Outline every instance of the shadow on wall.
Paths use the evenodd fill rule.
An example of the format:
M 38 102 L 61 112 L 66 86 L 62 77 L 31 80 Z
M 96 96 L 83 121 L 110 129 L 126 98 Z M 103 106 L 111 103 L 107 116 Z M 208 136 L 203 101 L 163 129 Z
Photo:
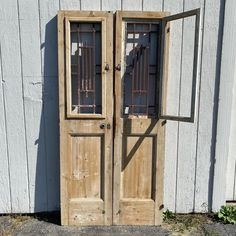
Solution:
M 57 52 L 57 17 L 52 18 L 46 25 L 45 31 L 44 38 L 42 38 L 41 50 L 44 56 L 42 61 L 43 73 L 43 78 L 42 101 L 43 101 L 40 126 L 39 138 L 34 145 L 38 145 L 36 172 L 34 208 L 32 211 L 37 212 L 55 211 L 59 210 L 60 201 L 59 200 L 59 152 L 59 129 L 58 82 L 57 69 L 58 65 L 57 63 L 58 59 Z
M 212 211 L 213 197 L 214 177 L 215 165 L 216 161 L 215 157 L 216 141 L 217 127 L 218 107 L 220 79 L 221 62 L 222 46 L 223 37 L 224 21 L 225 1 L 221 1 L 220 5 L 219 20 L 219 26 L 218 35 L 216 61 L 215 82 L 214 95 L 213 116 L 212 129 L 211 150 L 211 159 L 209 172 L 208 191 L 208 211 L 210 212 Z

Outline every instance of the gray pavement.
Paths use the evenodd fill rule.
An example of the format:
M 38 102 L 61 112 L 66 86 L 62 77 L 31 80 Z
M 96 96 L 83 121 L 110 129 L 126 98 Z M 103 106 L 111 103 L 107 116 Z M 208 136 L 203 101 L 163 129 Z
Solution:
M 171 232 L 163 227 L 153 226 L 118 226 L 100 227 L 96 226 L 92 227 L 73 227 L 61 226 L 58 224 L 47 222 L 43 220 L 32 218 L 34 217 L 28 217 L 23 218 L 19 217 L 1 216 L 0 219 L 0 236 L 6 236 L 10 235 L 15 236 L 34 236 L 41 235 L 62 236 L 66 235 L 89 236 L 157 236 L 178 235 L 182 235 L 181 233 L 176 234 Z M 225 224 L 217 223 L 207 224 L 201 226 L 203 230 L 194 233 L 184 234 L 183 235 L 200 236 L 204 235 L 215 236 L 236 236 L 236 225 Z

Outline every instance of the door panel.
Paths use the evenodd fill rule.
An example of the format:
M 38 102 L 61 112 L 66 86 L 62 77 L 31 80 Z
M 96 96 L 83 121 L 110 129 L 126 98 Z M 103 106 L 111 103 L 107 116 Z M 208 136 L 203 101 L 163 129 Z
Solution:
M 164 123 L 157 116 L 158 107 L 159 65 L 159 56 L 158 58 L 160 35 L 160 24 L 162 17 L 166 16 L 166 13 L 158 13 L 122 12 L 118 11 L 116 15 L 116 53 L 115 90 L 116 112 L 115 119 L 116 123 L 115 130 L 114 153 L 114 181 L 113 208 L 113 223 L 120 225 L 156 225 L 161 223 L 162 214 L 163 180 L 164 140 Z
M 108 225 L 112 224 L 112 158 L 113 136 L 112 130 L 113 124 L 113 84 L 112 69 L 112 32 L 106 30 L 113 27 L 113 17 L 112 13 L 104 12 L 91 12 L 61 11 L 58 16 L 59 71 L 60 119 L 60 133 L 61 199 L 61 223 L 64 225 Z

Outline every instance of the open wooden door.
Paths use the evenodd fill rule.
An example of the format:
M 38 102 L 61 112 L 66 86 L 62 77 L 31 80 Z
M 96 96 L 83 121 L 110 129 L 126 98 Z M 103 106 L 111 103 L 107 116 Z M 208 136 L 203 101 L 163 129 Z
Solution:
M 115 129 L 114 152 L 114 184 L 113 207 L 113 223 L 120 225 L 156 225 L 162 223 L 163 195 L 163 179 L 165 140 L 165 126 L 166 120 L 172 120 L 188 122 L 194 122 L 198 55 L 199 29 L 200 9 L 193 10 L 174 15 L 162 12 L 126 12 L 118 11 L 116 15 L 115 90 Z M 171 27 L 176 21 L 187 26 L 182 35 L 187 35 L 187 44 L 188 46 L 182 54 L 187 54 L 187 63 L 186 68 L 190 73 L 185 76 L 187 81 L 191 81 L 191 86 L 186 82 L 185 94 L 185 103 L 190 102 L 189 110 L 183 114 L 171 114 L 169 109 L 167 97 L 171 97 L 168 84 L 172 82 L 169 73 L 171 69 L 168 62 L 169 56 L 173 56 L 169 46 L 173 40 L 177 40 L 181 42 L 181 35 L 175 32 L 176 27 Z M 172 96 L 171 102 L 179 99 Z M 189 30 L 190 34 L 185 32 Z
M 113 43 L 112 34 L 113 20 L 113 14 L 108 12 L 100 12 L 60 11 L 58 15 L 59 92 L 60 110 L 60 146 L 61 210 L 61 223 L 64 225 L 108 225 L 112 224 L 112 155 L 113 135 L 112 131 L 113 123 L 113 78 L 112 51 Z

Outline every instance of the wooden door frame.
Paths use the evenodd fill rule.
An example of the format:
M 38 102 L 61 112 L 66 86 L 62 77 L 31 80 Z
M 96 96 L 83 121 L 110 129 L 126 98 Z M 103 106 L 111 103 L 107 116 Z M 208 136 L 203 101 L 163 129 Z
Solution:
M 113 224 L 119 225 L 119 216 L 120 182 L 120 176 L 122 151 L 122 133 L 118 131 L 122 129 L 121 115 L 122 99 L 122 91 L 121 74 L 122 70 L 116 69 L 114 73 L 115 81 L 114 89 L 115 93 L 115 117 L 114 150 L 113 178 Z M 157 126 L 158 131 L 157 144 L 157 150 L 156 171 L 155 201 L 155 215 L 154 224 L 159 226 L 162 222 L 162 212 L 164 207 L 163 203 L 164 181 L 164 171 L 165 149 L 165 125 L 166 121 L 159 119 Z M 116 11 L 116 19 L 115 54 L 115 66 L 122 63 L 121 59 L 123 54 L 122 46 L 123 38 L 122 32 L 123 28 L 123 19 L 157 19 L 161 19 L 169 15 L 169 12 L 146 12 L 124 11 Z M 169 44 L 169 37 L 166 37 L 166 42 L 164 43 L 168 46 Z M 168 47 L 167 47 L 165 51 L 165 55 L 168 56 Z
M 61 225 L 69 225 L 69 200 L 69 170 L 71 165 L 68 161 L 67 154 L 68 156 L 68 137 L 67 137 L 70 127 L 78 127 L 82 132 L 86 132 L 87 128 L 78 123 L 80 119 L 84 120 L 89 119 L 103 123 L 105 118 L 111 125 L 111 130 L 104 130 L 104 135 L 108 132 L 111 137 L 105 148 L 105 152 L 112 154 L 110 155 L 106 155 L 104 171 L 106 170 L 107 179 L 105 179 L 105 202 L 104 208 L 106 209 L 108 217 L 105 217 L 104 224 L 109 226 L 112 222 L 112 168 L 113 138 L 113 84 L 113 60 L 112 56 L 113 38 L 113 33 L 111 30 L 107 30 L 113 21 L 113 14 L 109 11 L 58 11 L 58 66 L 59 88 L 59 110 L 60 132 L 60 197 L 61 219 Z M 106 43 L 106 47 L 102 49 L 102 53 L 106 55 L 106 59 L 105 64 L 109 64 L 110 71 L 105 71 L 104 66 L 106 65 L 101 65 L 101 71 L 103 75 L 107 72 L 107 76 L 102 76 L 102 80 L 108 80 L 109 86 L 105 89 L 109 90 L 105 95 L 105 100 L 102 104 L 112 109 L 109 113 L 103 109 L 102 115 L 95 115 L 89 116 L 88 114 L 70 117 L 72 116 L 67 113 L 66 107 L 67 105 L 66 98 L 68 94 L 66 83 L 68 72 L 68 66 L 66 63 L 66 47 L 65 40 L 66 34 L 65 23 L 66 19 L 71 19 L 80 21 L 80 17 L 84 21 L 92 21 L 93 17 L 95 22 L 99 20 L 105 22 Z M 94 131 L 99 132 L 100 129 L 97 125 L 90 128 L 95 130 Z M 107 185 L 111 187 L 107 190 Z

